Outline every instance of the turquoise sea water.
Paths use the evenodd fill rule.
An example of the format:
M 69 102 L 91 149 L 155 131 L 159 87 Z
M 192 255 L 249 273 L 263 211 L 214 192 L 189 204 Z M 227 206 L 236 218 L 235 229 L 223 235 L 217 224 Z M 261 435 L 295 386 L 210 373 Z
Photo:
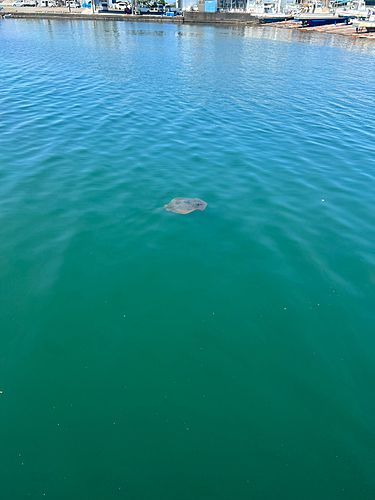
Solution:
M 0 21 L 0 326 L 0 455 L 1 497 L 5 499 L 102 500 L 107 499 L 366 500 L 375 499 L 375 350 L 374 257 L 375 173 L 374 148 L 375 120 L 375 46 L 372 42 L 281 29 L 166 25 L 136 23 L 5 20 Z M 198 197 L 209 203 L 205 211 L 181 216 L 164 210 L 140 213 L 163 205 L 177 196 Z

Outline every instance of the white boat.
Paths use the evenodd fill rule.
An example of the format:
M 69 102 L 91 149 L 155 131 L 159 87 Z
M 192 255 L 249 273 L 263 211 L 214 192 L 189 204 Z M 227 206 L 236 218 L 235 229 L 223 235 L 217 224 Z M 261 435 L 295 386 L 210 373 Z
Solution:
M 372 32 L 375 31 L 375 10 L 373 10 L 367 18 L 359 18 L 353 19 L 351 20 L 351 24 L 355 27 L 357 32 L 362 31 Z
M 259 16 L 263 16 L 266 14 L 274 14 L 278 12 L 278 8 L 280 1 L 274 1 L 264 2 L 261 0 L 257 0 L 253 2 L 248 2 L 245 11 L 254 15 Z
M 335 8 L 335 14 L 341 17 L 352 18 L 368 18 L 371 14 L 371 8 L 367 6 L 363 0 L 353 1 L 349 2 L 345 8 Z

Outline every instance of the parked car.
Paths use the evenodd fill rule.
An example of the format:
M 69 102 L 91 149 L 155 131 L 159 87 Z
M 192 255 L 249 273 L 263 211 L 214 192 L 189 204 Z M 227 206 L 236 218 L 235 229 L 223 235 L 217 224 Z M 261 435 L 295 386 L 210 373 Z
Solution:
M 15 2 L 11 5 L 14 7 L 20 7 L 24 6 L 24 4 L 23 0 L 19 0 Z
M 56 7 L 56 3 L 50 0 L 40 0 L 39 3 L 39 7 L 48 7 L 53 8 L 51 7 Z
M 80 4 L 74 1 L 67 1 L 66 3 L 66 7 L 75 8 L 80 8 Z
M 150 9 L 148 7 L 142 6 L 138 6 L 137 8 L 138 14 L 142 15 L 143 14 L 148 14 L 150 13 Z

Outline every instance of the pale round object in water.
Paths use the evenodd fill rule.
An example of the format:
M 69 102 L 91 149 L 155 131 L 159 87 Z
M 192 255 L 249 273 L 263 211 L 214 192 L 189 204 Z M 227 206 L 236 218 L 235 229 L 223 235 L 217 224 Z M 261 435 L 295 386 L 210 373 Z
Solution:
M 171 211 L 175 213 L 182 214 L 186 214 L 198 210 L 202 211 L 207 207 L 207 203 L 202 200 L 198 198 L 186 198 L 180 197 L 182 198 L 174 198 L 173 200 L 163 207 L 168 211 Z

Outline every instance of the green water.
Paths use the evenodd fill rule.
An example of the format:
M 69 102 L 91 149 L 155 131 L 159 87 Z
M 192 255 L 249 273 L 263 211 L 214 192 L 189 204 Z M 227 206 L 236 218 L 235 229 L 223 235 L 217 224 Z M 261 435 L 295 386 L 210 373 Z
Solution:
M 0 455 L 1 497 L 5 499 L 101 500 L 105 499 L 368 500 L 375 498 L 374 419 L 375 348 L 374 161 L 375 104 L 373 85 L 375 45 L 365 41 L 276 29 L 161 25 L 136 23 L 0 20 L 1 59 L 0 128 L 0 406 L 1 438 Z M 209 203 L 205 211 L 182 215 L 160 210 L 144 213 L 179 196 L 198 197 Z

